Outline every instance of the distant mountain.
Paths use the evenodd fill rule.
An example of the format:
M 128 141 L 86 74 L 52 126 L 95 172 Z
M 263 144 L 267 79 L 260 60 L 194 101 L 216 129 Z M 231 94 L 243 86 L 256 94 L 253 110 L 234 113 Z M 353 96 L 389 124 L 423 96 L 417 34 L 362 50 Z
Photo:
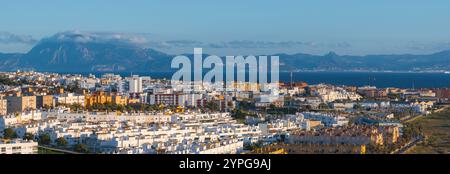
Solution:
M 136 45 L 124 42 L 112 42 L 104 41 L 100 42 L 92 38 L 86 39 L 87 36 L 79 35 L 64 35 L 64 39 L 59 39 L 63 37 L 58 34 L 50 38 L 43 39 L 26 54 L 6 54 L 0 53 L 0 71 L 13 71 L 18 69 L 29 70 L 59 72 L 159 72 L 175 71 L 170 66 L 171 61 L 174 56 L 151 49 L 138 47 Z M 357 56 L 338 55 L 332 51 L 324 56 L 305 54 L 274 54 L 280 57 L 280 71 L 302 71 L 309 70 L 332 71 L 426 71 L 441 70 L 450 71 L 450 51 L 444 51 L 428 55 L 412 55 L 408 54 L 400 55 L 379 55 Z M 193 55 L 186 55 L 191 58 Z
M 0 70 L 16 70 L 19 65 L 19 61 L 23 56 L 25 54 L 15 53 L 11 53 L 13 54 L 7 53 L 9 54 L 0 53 Z
M 170 61 L 170 56 L 150 49 L 144 49 L 129 45 L 121 45 L 102 43 L 86 43 L 64 42 L 45 42 L 37 45 L 21 58 L 20 65 L 24 68 L 34 69 L 38 71 L 74 72 L 100 72 L 107 71 L 111 72 L 118 71 L 147 71 L 160 70 L 158 66 L 152 66 L 151 62 L 160 63 L 162 59 L 168 59 L 165 61 Z
M 450 50 L 429 55 L 411 55 L 407 54 L 401 55 L 379 55 L 357 56 L 345 56 L 347 55 L 340 56 L 334 53 L 330 53 L 323 56 L 310 55 L 306 54 L 284 55 L 279 55 L 282 66 L 280 66 L 280 70 L 292 71 L 299 70 L 315 70 L 338 71 L 350 71 L 348 70 L 357 71 L 424 71 L 441 70 L 450 70 Z

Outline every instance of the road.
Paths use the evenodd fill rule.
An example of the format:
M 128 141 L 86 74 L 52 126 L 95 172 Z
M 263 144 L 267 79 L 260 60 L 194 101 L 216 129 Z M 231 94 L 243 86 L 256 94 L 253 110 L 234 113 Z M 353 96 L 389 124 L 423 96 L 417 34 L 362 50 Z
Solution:
M 420 115 L 413 117 L 407 119 L 402 121 L 402 122 L 406 123 L 411 122 L 415 120 L 424 116 L 427 116 L 423 114 L 421 115 Z M 450 108 L 450 105 L 443 105 L 445 106 L 441 108 L 434 111 L 434 113 L 442 112 L 443 111 L 449 108 Z
M 54 148 L 45 146 L 39 146 L 37 147 L 41 148 L 54 151 L 59 152 L 70 154 L 83 154 L 78 152 L 72 151 L 61 149 Z
M 403 146 L 400 148 L 392 152 L 391 154 L 403 154 L 413 148 L 414 146 L 423 141 L 423 137 L 421 136 L 418 137 L 404 146 Z
M 399 149 L 398 149 L 391 153 L 396 154 L 402 154 L 408 151 L 414 147 L 420 142 L 423 141 L 424 137 L 421 136 L 404 146 Z M 411 122 L 415 120 L 424 116 L 426 115 L 418 115 L 420 116 L 413 117 L 403 121 L 405 123 Z M 445 106 L 441 108 L 434 111 L 434 113 L 442 112 L 443 111 L 449 108 L 450 108 L 450 105 L 443 105 Z

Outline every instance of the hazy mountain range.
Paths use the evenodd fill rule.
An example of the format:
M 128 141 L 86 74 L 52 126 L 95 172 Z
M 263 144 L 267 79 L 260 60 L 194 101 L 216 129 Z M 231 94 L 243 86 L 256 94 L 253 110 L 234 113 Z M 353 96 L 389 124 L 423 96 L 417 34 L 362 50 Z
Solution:
M 58 72 L 160 72 L 175 71 L 170 68 L 171 59 L 176 55 L 171 55 L 148 48 L 143 48 L 129 42 L 101 41 L 90 38 L 88 39 L 82 35 L 64 35 L 64 39 L 58 34 L 55 36 L 41 40 L 28 52 L 23 54 L 17 53 L 12 54 L 0 53 L 0 71 L 28 70 Z M 427 55 L 412 55 L 408 54 L 398 55 L 378 55 L 356 56 L 338 55 L 332 52 L 325 55 L 295 54 L 290 55 L 286 54 L 277 54 L 280 58 L 280 71 L 387 71 L 450 71 L 450 50 Z

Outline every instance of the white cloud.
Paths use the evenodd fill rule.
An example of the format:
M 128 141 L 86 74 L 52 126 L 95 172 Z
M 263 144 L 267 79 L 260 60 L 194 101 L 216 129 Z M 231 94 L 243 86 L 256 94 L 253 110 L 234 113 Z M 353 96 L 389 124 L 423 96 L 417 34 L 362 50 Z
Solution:
M 147 35 L 145 34 L 122 33 L 106 32 L 93 32 L 71 31 L 67 31 L 65 32 L 61 32 L 54 35 L 50 37 L 42 39 L 42 42 L 65 42 L 88 43 L 101 43 L 124 44 L 132 44 L 137 46 L 141 46 L 148 45 L 150 42 Z
M 32 37 L 33 36 L 25 35 L 19 35 L 8 32 L 0 32 L 0 43 L 3 44 L 24 44 L 31 45 L 36 43 L 38 41 Z
M 439 42 L 423 43 L 413 42 L 409 42 L 406 47 L 411 50 L 419 51 L 432 52 L 438 51 L 449 50 L 450 48 L 450 42 Z
M 347 48 L 352 46 L 348 42 L 331 43 L 318 43 L 312 42 L 290 41 L 281 41 L 277 42 L 269 41 L 257 41 L 243 40 L 239 40 L 224 42 L 204 42 L 192 40 L 173 40 L 171 41 L 151 42 L 150 47 L 159 48 L 184 48 L 188 47 L 192 48 L 194 47 L 213 48 L 217 49 L 228 48 L 240 48 L 257 49 L 264 48 L 268 49 L 287 48 L 305 47 L 318 48 Z

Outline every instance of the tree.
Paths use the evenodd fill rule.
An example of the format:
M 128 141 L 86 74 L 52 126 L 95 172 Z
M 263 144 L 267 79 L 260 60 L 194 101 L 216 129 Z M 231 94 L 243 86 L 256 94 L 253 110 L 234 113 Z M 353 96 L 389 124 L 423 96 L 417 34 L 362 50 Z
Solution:
M 41 134 L 39 137 L 39 139 L 38 143 L 44 145 L 49 145 L 51 141 L 50 135 L 46 133 L 47 134 Z
M 417 123 L 410 123 L 405 125 L 403 129 L 403 137 L 409 140 L 420 136 L 422 135 L 423 129 L 421 125 Z
M 83 106 L 82 105 L 78 103 L 75 103 L 69 106 L 72 111 L 77 111 L 83 108 Z
M 60 137 L 57 139 L 56 140 L 57 145 L 63 147 L 67 145 L 68 144 L 67 140 L 63 137 Z
M 134 109 L 133 108 L 131 105 L 127 105 L 126 108 L 127 111 L 130 112 Z
M 213 101 L 209 101 L 211 102 L 207 102 L 205 105 L 205 108 L 209 109 L 211 111 L 216 111 L 220 110 L 220 108 L 219 104 Z
M 118 111 L 123 112 L 125 107 L 124 106 L 119 104 L 119 105 L 116 106 L 116 111 Z
M 11 128 L 8 128 L 4 129 L 4 138 L 8 139 L 12 139 L 17 138 L 17 133 Z
M 24 137 L 22 138 L 25 140 L 34 140 L 34 135 L 30 133 L 25 133 Z
M 246 115 L 242 110 L 238 109 L 234 109 L 232 112 L 232 117 L 236 119 L 244 119 Z
M 77 144 L 76 146 L 75 144 L 74 150 L 81 153 L 88 153 L 89 151 L 86 145 L 84 144 Z

